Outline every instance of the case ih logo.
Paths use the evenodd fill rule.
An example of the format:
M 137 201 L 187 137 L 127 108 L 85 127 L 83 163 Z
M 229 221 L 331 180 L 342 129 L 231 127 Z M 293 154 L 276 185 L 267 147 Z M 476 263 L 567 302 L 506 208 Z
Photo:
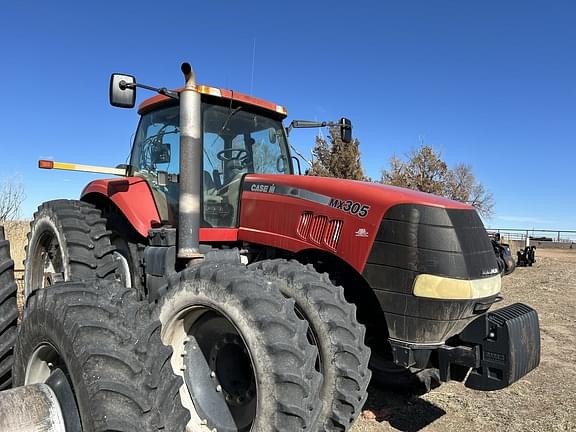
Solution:
M 252 184 L 250 187 L 250 191 L 254 192 L 273 193 L 275 192 L 276 186 L 273 184 Z
M 369 236 L 369 235 L 368 231 L 364 228 L 360 228 L 355 232 L 355 236 L 357 237 L 361 237 L 365 238 Z
M 337 209 L 363 218 L 367 216 L 369 212 L 370 206 L 368 205 L 357 202 L 350 200 L 342 200 L 334 198 L 330 198 L 329 206 Z

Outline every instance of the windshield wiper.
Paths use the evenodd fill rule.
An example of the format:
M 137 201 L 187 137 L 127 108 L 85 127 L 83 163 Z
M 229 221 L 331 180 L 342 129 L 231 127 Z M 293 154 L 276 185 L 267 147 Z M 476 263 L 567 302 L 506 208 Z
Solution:
M 230 112 L 225 121 L 218 135 L 221 135 L 224 131 L 228 125 L 229 122 L 234 115 L 241 110 L 242 110 L 242 106 L 239 106 Z

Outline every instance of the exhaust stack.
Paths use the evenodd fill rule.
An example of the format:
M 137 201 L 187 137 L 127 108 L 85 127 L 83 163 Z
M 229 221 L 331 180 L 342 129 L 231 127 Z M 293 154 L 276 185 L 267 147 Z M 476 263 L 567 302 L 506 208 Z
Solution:
M 178 258 L 187 259 L 199 259 L 203 257 L 199 250 L 199 238 L 201 199 L 202 157 L 203 141 L 201 119 L 201 96 L 196 90 L 196 82 L 194 72 L 189 63 L 182 63 L 181 68 L 185 78 L 185 86 L 180 95 L 180 163 L 179 186 L 179 216 L 178 239 Z

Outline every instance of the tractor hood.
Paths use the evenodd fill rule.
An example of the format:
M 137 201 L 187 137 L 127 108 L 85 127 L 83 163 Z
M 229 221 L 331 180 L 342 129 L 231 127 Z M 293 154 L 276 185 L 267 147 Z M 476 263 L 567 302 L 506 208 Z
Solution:
M 375 183 L 309 176 L 269 175 L 250 174 L 245 176 L 241 203 L 240 234 L 249 230 L 251 234 L 262 233 L 263 237 L 251 241 L 266 240 L 277 235 L 282 240 L 278 246 L 293 251 L 319 246 L 340 256 L 348 254 L 349 261 L 359 272 L 363 270 L 384 216 L 391 208 L 402 205 L 421 206 L 441 209 L 447 209 L 472 213 L 479 219 L 473 208 L 469 205 L 425 193 Z M 326 223 L 326 232 L 319 233 L 304 226 L 315 218 Z M 315 235 L 337 237 L 337 241 L 328 241 L 324 238 L 310 238 Z M 331 234 L 329 226 L 337 231 Z
M 400 204 L 415 204 L 452 209 L 475 210 L 472 206 L 460 202 L 421 192 L 403 188 L 369 182 L 310 176 L 268 175 L 249 174 L 245 178 L 245 191 L 258 192 L 263 192 L 269 184 L 268 192 L 315 202 L 322 205 L 328 206 L 368 221 L 379 221 L 390 207 Z M 360 204 L 360 209 L 352 205 L 355 203 Z M 346 203 L 351 200 L 351 204 Z

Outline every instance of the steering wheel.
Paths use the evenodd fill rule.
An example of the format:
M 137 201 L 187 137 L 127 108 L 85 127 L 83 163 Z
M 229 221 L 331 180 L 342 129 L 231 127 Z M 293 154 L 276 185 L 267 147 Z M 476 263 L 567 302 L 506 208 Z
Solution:
M 220 161 L 228 162 L 234 160 L 240 160 L 244 159 L 248 156 L 248 152 L 244 149 L 231 148 L 225 149 L 218 152 L 216 156 Z

